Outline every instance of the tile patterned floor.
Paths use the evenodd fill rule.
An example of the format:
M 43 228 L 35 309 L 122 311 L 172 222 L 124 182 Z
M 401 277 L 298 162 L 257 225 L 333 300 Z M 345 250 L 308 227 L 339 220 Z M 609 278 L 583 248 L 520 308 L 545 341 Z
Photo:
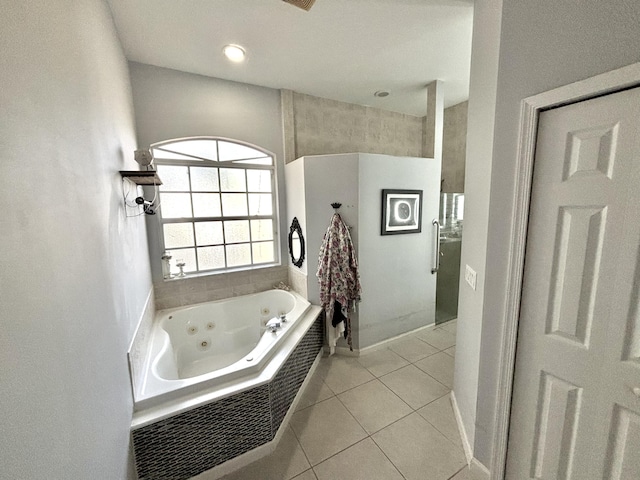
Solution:
M 481 478 L 467 467 L 449 396 L 453 381 L 456 324 L 455 320 L 429 330 L 410 335 L 383 348 L 356 358 L 340 356 L 322 358 L 297 407 L 281 441 L 273 454 L 227 476 L 223 480 L 378 480 L 474 480 Z

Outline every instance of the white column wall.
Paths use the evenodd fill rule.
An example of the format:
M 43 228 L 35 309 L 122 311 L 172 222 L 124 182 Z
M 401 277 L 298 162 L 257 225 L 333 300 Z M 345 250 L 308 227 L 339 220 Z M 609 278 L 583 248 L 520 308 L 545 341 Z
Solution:
M 99 0 L 50 0 L 46 2 L 2 2 L 0 53 L 0 210 L 0 427 L 0 477 L 8 479 L 114 479 L 134 478 L 128 457 L 132 400 L 126 355 L 129 341 L 152 291 L 144 219 L 124 217 L 123 181 L 118 171 L 138 168 L 132 157 L 136 144 L 128 68 L 106 2 Z
M 498 49 L 500 41 L 500 14 L 503 0 L 485 0 L 476 3 L 474 9 L 474 26 L 472 50 L 470 91 L 468 107 L 467 142 L 466 155 L 464 229 L 462 243 L 457 338 L 454 381 L 454 392 L 467 438 L 473 447 L 475 437 L 477 397 L 479 384 L 478 369 L 481 353 L 481 333 L 483 317 L 486 259 L 493 145 L 495 101 L 496 97 L 498 62 Z M 476 291 L 464 281 L 464 271 L 467 264 L 477 272 Z

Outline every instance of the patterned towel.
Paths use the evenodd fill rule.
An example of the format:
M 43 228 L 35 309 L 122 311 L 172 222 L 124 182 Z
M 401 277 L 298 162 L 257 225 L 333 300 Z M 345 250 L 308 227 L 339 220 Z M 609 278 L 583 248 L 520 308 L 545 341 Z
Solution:
M 352 351 L 352 346 L 350 314 L 353 310 L 355 303 L 361 301 L 361 288 L 356 255 L 347 225 L 343 221 L 338 213 L 334 213 L 320 248 L 317 275 L 320 287 L 320 302 L 326 313 L 326 317 L 329 322 L 333 321 L 335 301 L 340 304 L 342 316 L 346 319 L 345 324 L 345 335 L 349 346 Z

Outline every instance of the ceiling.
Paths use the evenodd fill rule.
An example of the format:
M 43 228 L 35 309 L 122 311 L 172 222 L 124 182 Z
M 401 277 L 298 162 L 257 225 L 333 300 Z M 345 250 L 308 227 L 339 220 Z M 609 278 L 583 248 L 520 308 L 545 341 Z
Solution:
M 436 79 L 444 81 L 445 107 L 468 99 L 473 6 L 473 0 L 318 0 L 309 12 L 277 0 L 108 0 L 128 60 L 204 75 L 279 89 L 289 89 L 302 93 L 419 116 L 424 116 L 426 108 L 426 85 Z M 222 56 L 222 47 L 230 43 L 241 44 L 247 51 L 246 62 L 235 65 Z M 374 91 L 387 90 L 391 94 L 384 98 L 374 97 Z

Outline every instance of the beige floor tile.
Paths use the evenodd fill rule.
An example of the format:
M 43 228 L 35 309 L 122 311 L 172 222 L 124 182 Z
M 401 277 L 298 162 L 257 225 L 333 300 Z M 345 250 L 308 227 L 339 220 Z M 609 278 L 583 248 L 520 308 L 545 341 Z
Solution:
M 382 383 L 378 380 L 374 380 L 343 393 L 338 396 L 340 400 L 366 431 L 370 434 L 375 432 L 401 418 L 413 412 L 413 410 L 395 394 Z
M 366 433 L 354 418 L 337 398 L 334 397 L 297 412 L 292 416 L 291 425 L 311 465 L 315 465 L 366 437 Z
M 333 392 L 325 383 L 319 375 L 315 375 L 310 380 L 300 398 L 296 407 L 296 411 L 307 407 L 334 396 Z
M 327 358 L 322 358 L 320 363 L 316 371 L 330 389 L 337 394 L 341 393 L 349 389 L 367 382 L 375 378 L 369 371 L 358 362 L 357 358 L 334 355 Z
M 415 412 L 371 436 L 380 448 L 407 480 L 447 480 L 465 465 L 465 458 L 462 450 L 456 447 L 430 424 Z
M 451 403 L 450 395 L 446 395 L 432 402 L 417 411 L 420 415 L 435 427 L 439 431 L 460 448 L 462 448 L 462 443 Z
M 477 468 L 472 465 L 471 468 L 466 466 L 461 469 L 455 476 L 450 479 L 452 480 L 488 480 L 489 476 L 484 472 Z
M 445 353 L 455 358 L 456 349 L 455 345 L 445 350 L 443 350 L 444 352 Z
M 450 389 L 434 379 L 413 365 L 409 365 L 401 369 L 381 377 L 380 380 L 406 403 L 414 409 L 418 409 L 448 393 Z
M 435 329 L 427 331 L 416 334 L 418 338 L 426 342 L 434 347 L 438 350 L 444 350 L 456 344 L 456 339 L 455 335 L 447 331 L 440 328 Z
M 369 370 L 374 375 L 378 377 L 396 370 L 404 366 L 408 365 L 409 362 L 393 351 L 387 348 L 383 349 L 361 355 L 358 359 L 359 363 Z
M 455 335 L 457 331 L 457 320 L 452 320 L 443 324 L 438 328 L 440 328 L 449 332 Z
M 437 380 L 450 388 L 453 388 L 454 366 L 455 361 L 454 358 L 444 352 L 441 352 L 423 359 L 415 363 L 416 366 Z
M 310 468 L 310 465 L 296 437 L 289 427 L 284 433 L 276 449 L 272 454 L 257 461 L 231 474 L 224 477 L 224 480 L 243 480 L 250 479 L 273 480 L 288 480 Z
M 319 480 L 334 480 L 338 479 L 361 480 L 403 480 L 403 477 L 385 455 L 371 439 L 367 438 L 314 467 L 315 472 Z
M 439 350 L 415 337 L 410 336 L 401 340 L 395 341 L 389 345 L 389 349 L 402 357 L 412 363 L 416 361 L 438 352 Z
M 310 469 L 295 477 L 291 480 L 317 480 L 317 478 L 313 470 L 311 469 Z

